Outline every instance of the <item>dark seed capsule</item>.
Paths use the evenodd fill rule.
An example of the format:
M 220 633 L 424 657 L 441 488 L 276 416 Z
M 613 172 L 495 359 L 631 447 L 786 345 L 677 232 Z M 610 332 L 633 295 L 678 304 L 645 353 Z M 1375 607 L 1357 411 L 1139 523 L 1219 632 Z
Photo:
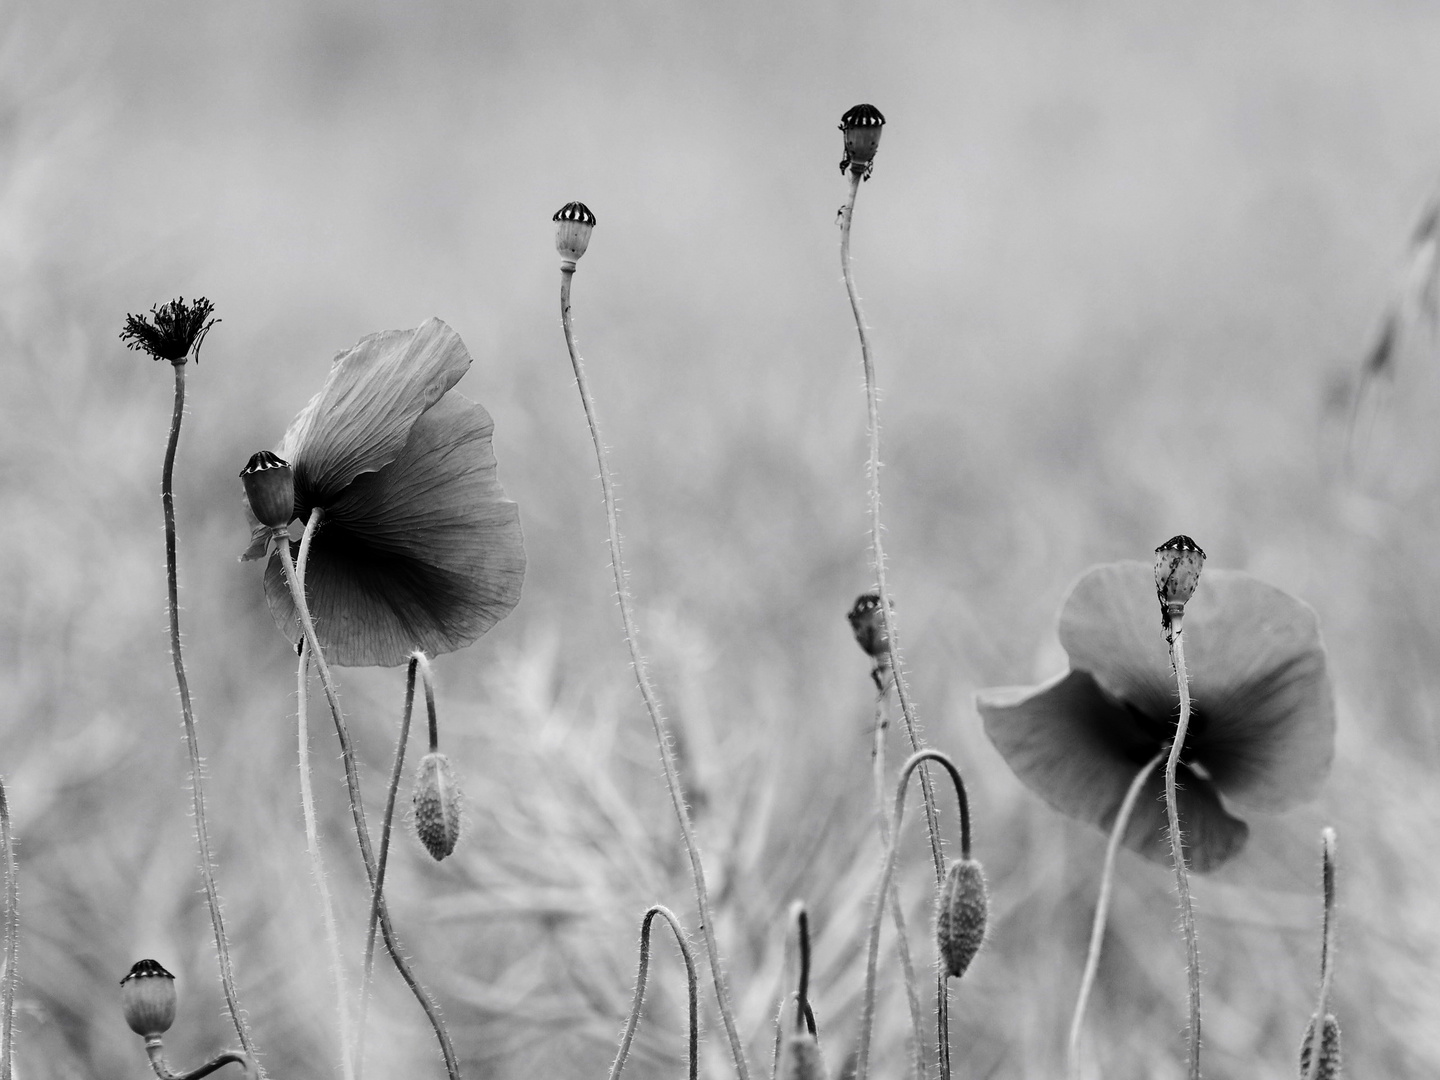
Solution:
M 172 1026 L 176 1015 L 177 999 L 174 976 L 153 959 L 145 959 L 136 963 L 120 982 L 123 1013 L 127 1023 L 134 1032 L 146 1039 L 159 1038 Z
M 577 201 L 568 203 L 553 215 L 552 219 L 556 224 L 556 247 L 563 260 L 573 265 L 586 251 L 596 220 L 595 215 L 582 203 Z
M 261 451 L 253 455 L 240 474 L 252 512 L 261 524 L 272 527 L 284 527 L 295 517 L 295 495 L 293 471 L 290 464 L 269 451 Z
M 947 976 L 959 978 L 963 975 L 983 944 L 988 912 L 988 901 L 985 881 L 981 865 L 973 859 L 960 859 L 951 864 L 937 904 L 936 934 L 939 950 Z
M 880 596 L 875 593 L 865 593 L 857 599 L 847 615 L 857 642 L 865 653 L 874 658 L 888 657 L 890 646 L 884 627 L 884 621 L 880 608 Z
M 868 177 L 871 171 L 885 119 L 877 108 L 869 104 L 860 104 L 847 111 L 842 117 L 840 128 L 844 136 L 844 157 L 840 165 L 841 172 L 852 171 Z

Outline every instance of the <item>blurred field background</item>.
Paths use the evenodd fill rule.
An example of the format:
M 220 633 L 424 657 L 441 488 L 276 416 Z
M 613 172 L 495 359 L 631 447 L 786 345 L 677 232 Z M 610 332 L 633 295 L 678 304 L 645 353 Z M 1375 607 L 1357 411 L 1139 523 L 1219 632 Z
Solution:
M 1148 554 L 1173 532 L 1313 603 L 1327 637 L 1341 716 L 1335 770 L 1318 804 L 1254 828 L 1251 850 L 1219 879 L 1198 881 L 1209 1078 L 1290 1078 L 1318 976 L 1318 828 L 1339 830 L 1342 909 L 1335 1001 L 1353 1076 L 1433 1077 L 1440 1054 L 1440 649 L 1435 346 L 1423 331 L 1405 338 L 1350 468 L 1343 452 L 1356 375 L 1404 264 L 1406 238 L 1440 175 L 1440 10 L 1420 3 L 793 5 L 355 4 L 20 3 L 0 9 L 0 758 L 20 840 L 22 923 L 18 1072 L 23 1078 L 145 1077 L 149 1068 L 117 1009 L 117 981 L 135 959 L 153 955 L 181 978 L 182 1012 L 166 1046 L 187 1067 L 229 1042 L 194 855 L 178 705 L 166 647 L 159 477 L 172 376 L 116 340 L 124 316 L 177 296 L 209 295 L 222 317 L 194 370 L 178 471 L 183 619 L 240 988 L 271 1076 L 337 1076 L 333 998 L 301 835 L 294 750 L 294 658 L 264 609 L 258 567 L 235 562 L 247 539 L 237 473 L 253 450 L 274 446 L 337 352 L 367 333 L 442 316 L 477 359 L 460 388 L 493 412 L 502 481 L 521 508 L 530 562 L 522 605 L 481 643 L 440 661 L 442 736 L 470 798 L 461 851 L 438 867 L 403 834 L 389 876 L 397 925 L 476 1078 L 604 1076 L 630 998 L 639 914 L 660 900 L 696 929 L 682 854 L 618 628 L 593 461 L 560 332 L 550 214 L 578 197 L 600 218 L 574 287 L 577 324 L 613 452 L 643 637 L 682 752 L 741 1023 L 762 1076 L 779 994 L 786 904 L 805 898 L 817 933 L 816 1010 L 832 1067 L 849 1049 L 863 980 L 862 935 L 879 866 L 868 784 L 869 677 L 842 615 L 869 584 L 860 359 L 837 265 L 841 112 L 869 100 L 889 117 L 874 179 L 860 191 L 853 244 L 883 384 L 888 542 L 913 691 L 930 739 L 965 768 L 993 898 L 991 943 L 953 995 L 959 1077 L 1056 1077 L 1094 899 L 1103 836 L 1056 815 L 1017 783 L 979 729 L 973 692 L 1060 671 L 1052 623 L 1068 583 L 1090 563 Z M 1125 854 L 1087 1045 L 1095 1077 L 1180 1077 L 1184 1042 L 1184 965 L 1167 871 Z M 359 960 L 365 899 L 329 723 L 312 715 L 327 849 L 351 958 Z M 403 694 L 400 670 L 341 672 L 376 820 Z M 381 965 L 368 1076 L 442 1075 L 416 1007 Z M 664 939 L 630 1076 L 683 1073 L 683 986 Z M 918 948 L 928 955 L 929 857 L 912 814 L 903 887 Z M 880 1076 L 902 1076 L 908 1023 L 891 961 L 879 1031 Z M 730 1074 L 713 1015 L 705 1043 L 707 1077 Z

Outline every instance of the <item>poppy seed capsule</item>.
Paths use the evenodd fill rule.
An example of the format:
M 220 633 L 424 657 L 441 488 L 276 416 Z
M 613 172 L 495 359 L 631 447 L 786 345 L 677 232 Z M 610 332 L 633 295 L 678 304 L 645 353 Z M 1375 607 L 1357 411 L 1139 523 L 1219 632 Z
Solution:
M 260 523 L 272 527 L 286 527 L 294 517 L 295 491 L 293 471 L 289 463 L 269 451 L 261 451 L 253 455 L 240 474 L 252 512 Z
M 461 794 L 451 766 L 445 753 L 432 752 L 425 755 L 418 768 L 413 795 L 413 805 L 417 835 L 431 856 L 439 862 L 453 852 L 459 839 Z
M 885 119 L 878 109 L 869 104 L 860 104 L 850 109 L 843 115 L 840 128 L 844 135 L 844 157 L 839 165 L 843 174 L 848 170 L 868 177 L 873 167 L 873 160 L 877 151 Z
M 574 201 L 567 204 L 554 214 L 552 219 L 556 224 L 556 248 L 562 259 L 562 268 L 574 269 L 575 263 L 586 251 L 596 220 L 592 212 L 582 202 Z
M 814 1035 L 807 1032 L 799 1032 L 788 1035 L 782 1045 L 779 1063 L 776 1072 L 776 1080 L 825 1080 L 826 1075 L 818 1041 Z
M 888 655 L 890 648 L 888 637 L 885 632 L 884 619 L 880 609 L 880 596 L 875 593 L 867 593 L 858 597 L 847 616 L 858 644 L 866 654 L 874 658 L 882 658 Z
M 127 1023 L 135 1033 L 146 1039 L 157 1039 L 170 1029 L 175 1019 L 177 1000 L 174 976 L 153 959 L 144 959 L 134 965 L 120 983 L 123 1013 Z
M 1156 549 L 1154 571 L 1156 590 L 1162 610 L 1162 623 L 1168 630 L 1173 619 L 1183 614 L 1184 605 L 1194 595 L 1206 556 L 1204 551 L 1188 536 L 1176 535 Z
M 947 976 L 958 978 L 962 976 L 983 944 L 988 912 L 988 901 L 985 881 L 981 865 L 973 859 L 961 859 L 952 863 L 941 891 L 937 907 L 936 934 L 939 949 Z
M 1327 1013 L 1322 1030 L 1318 1066 L 1315 1074 L 1316 1080 L 1339 1080 L 1341 1073 L 1341 1057 L 1340 1030 L 1335 1015 Z M 1312 1042 L 1316 1018 L 1313 1014 L 1308 1023 L 1300 1051 L 1300 1075 L 1302 1080 L 1309 1076 Z

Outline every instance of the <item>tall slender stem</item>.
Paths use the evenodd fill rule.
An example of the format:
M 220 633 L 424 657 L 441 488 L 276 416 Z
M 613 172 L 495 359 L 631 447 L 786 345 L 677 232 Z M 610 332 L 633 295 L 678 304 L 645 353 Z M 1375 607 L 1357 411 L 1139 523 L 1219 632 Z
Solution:
M 1176 676 L 1180 702 L 1180 713 L 1165 769 L 1165 793 L 1171 850 L 1187 952 L 1189 1019 L 1189 1080 L 1200 1080 L 1201 1013 L 1199 951 L 1187 868 L 1184 857 L 1176 791 L 1176 774 L 1191 715 L 1191 704 L 1183 646 L 1183 633 L 1179 618 L 1175 616 L 1171 638 L 1171 656 Z
M 3 849 L 4 867 L 4 971 L 0 986 L 0 1080 L 11 1080 L 13 1072 L 14 1021 L 16 988 L 18 983 L 18 878 L 11 821 L 4 785 L 0 781 L 0 845 Z
M 1116 861 L 1119 849 L 1145 781 L 1165 755 L 1160 752 L 1141 768 L 1132 780 L 1118 810 L 1107 842 L 1086 960 L 1067 1039 L 1067 1076 L 1072 1080 L 1079 1080 L 1079 1046 L 1084 1016 L 1097 972 L 1108 916 Z
M 893 679 L 912 753 L 920 751 L 925 746 L 908 692 L 887 581 L 880 507 L 880 436 L 878 390 L 872 350 L 854 279 L 850 247 L 853 212 L 863 171 L 851 168 L 847 199 L 841 212 L 841 257 L 843 277 L 860 341 L 867 403 L 869 506 L 871 526 L 871 543 L 881 617 L 889 645 Z M 943 885 L 945 872 L 933 786 L 927 770 L 921 770 L 921 785 L 937 886 Z M 941 973 L 937 978 L 937 1036 L 942 1080 L 950 1076 L 948 1016 L 948 980 Z
M 298 663 L 297 680 L 297 736 L 302 808 L 306 838 L 306 844 L 312 875 L 319 893 L 333 979 L 336 987 L 342 1071 L 347 1080 L 355 1076 L 352 1054 L 352 1033 L 348 994 L 345 982 L 342 956 L 333 902 L 319 844 L 311 774 L 308 722 L 308 645 L 302 641 Z
M 628 1057 L 633 1038 L 641 1016 L 648 974 L 652 922 L 658 916 L 663 917 L 672 930 L 685 965 L 687 977 L 689 1034 L 688 1041 L 688 1080 L 698 1080 L 698 984 L 693 956 L 678 918 L 664 905 L 653 905 L 646 911 L 642 920 L 638 971 L 634 996 L 626 1027 L 610 1075 L 610 1080 L 618 1080 Z
M 379 918 L 379 907 L 383 891 L 399 784 L 401 778 L 413 711 L 415 688 L 419 658 L 424 654 L 416 653 L 407 666 L 406 687 L 401 726 L 387 794 L 381 834 L 377 871 L 372 891 L 361 984 L 357 1060 L 357 1078 L 363 1075 L 364 1053 L 364 1042 L 368 1009 L 368 992 L 373 966 L 374 948 Z
M 173 473 L 184 409 L 186 363 L 182 360 L 172 364 L 175 376 L 174 405 L 162 476 L 162 497 L 166 545 L 167 597 L 171 654 L 181 701 L 183 722 L 190 762 L 193 813 L 203 884 L 215 938 L 220 975 L 228 1012 L 245 1052 L 253 1059 L 256 1055 L 253 1040 L 236 989 L 228 939 L 225 929 L 208 831 L 203 784 L 203 769 L 193 708 L 182 652 L 178 608 L 177 542 L 173 490 Z
M 373 892 L 377 879 L 377 866 L 366 821 L 354 751 L 328 664 L 316 636 L 303 584 L 299 579 L 286 530 L 278 529 L 275 538 L 285 577 L 300 620 L 302 631 L 316 665 L 331 712 L 341 749 L 353 819 L 369 886 Z M 438 1041 L 450 1080 L 460 1080 L 459 1062 L 437 1007 L 415 977 L 395 937 L 387 906 L 380 892 L 379 916 L 382 935 L 394 965 L 426 1015 Z
M 690 866 L 701 928 L 720 1012 L 739 1080 L 749 1080 L 749 1071 L 736 1023 L 713 929 L 713 920 L 702 863 L 685 801 L 669 735 L 639 647 L 622 555 L 612 480 L 597 417 L 583 365 L 574 341 L 570 297 L 574 266 L 562 267 L 561 292 L 562 326 L 597 459 L 606 514 L 611 561 L 624 632 L 639 690 L 654 730 L 667 785 Z

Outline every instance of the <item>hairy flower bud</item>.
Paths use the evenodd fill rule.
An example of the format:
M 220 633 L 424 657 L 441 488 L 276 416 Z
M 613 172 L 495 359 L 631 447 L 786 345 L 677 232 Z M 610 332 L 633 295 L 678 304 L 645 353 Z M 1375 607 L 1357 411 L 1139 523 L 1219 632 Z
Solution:
M 295 489 L 293 471 L 289 463 L 269 451 L 260 451 L 252 456 L 240 474 L 252 512 L 260 523 L 273 528 L 287 526 L 295 515 Z
M 936 919 L 936 934 L 939 950 L 947 975 L 958 978 L 962 976 L 983 944 L 988 914 L 987 890 L 981 865 L 973 859 L 960 859 L 951 864 L 939 896 Z
M 1324 1020 L 1321 1036 L 1318 1066 L 1315 1074 L 1316 1080 L 1338 1080 L 1341 1076 L 1341 1050 L 1339 1025 L 1334 1015 L 1327 1013 Z M 1309 1076 L 1312 1043 L 1317 1016 L 1311 1015 L 1300 1050 L 1300 1076 L 1302 1080 Z
M 868 179 L 873 169 L 873 160 L 878 147 L 885 118 L 875 106 L 868 104 L 860 104 L 850 109 L 843 115 L 840 128 L 844 135 L 844 156 L 840 164 L 841 172 L 851 171 Z
M 1188 536 L 1176 535 L 1156 549 L 1154 568 L 1155 583 L 1162 614 L 1162 624 L 1168 635 L 1173 624 L 1183 615 L 1184 607 L 1196 590 L 1206 556 L 1204 551 Z
M 120 982 L 123 1013 L 128 1024 L 135 1033 L 147 1039 L 158 1038 L 169 1030 L 175 1019 L 177 1000 L 174 976 L 153 959 L 145 959 L 136 963 Z
M 592 212 L 582 202 L 574 201 L 567 204 L 554 214 L 552 219 L 556 224 L 556 248 L 562 259 L 562 266 L 573 270 L 575 263 L 586 252 L 596 219 Z
M 446 755 L 438 751 L 425 754 L 418 768 L 413 794 L 413 807 L 417 834 L 431 856 L 439 862 L 453 852 L 458 841 L 460 829 L 461 794 L 451 766 Z
M 804 1031 L 788 1034 L 782 1044 L 775 1080 L 825 1080 L 826 1074 L 818 1042 L 815 1035 Z

